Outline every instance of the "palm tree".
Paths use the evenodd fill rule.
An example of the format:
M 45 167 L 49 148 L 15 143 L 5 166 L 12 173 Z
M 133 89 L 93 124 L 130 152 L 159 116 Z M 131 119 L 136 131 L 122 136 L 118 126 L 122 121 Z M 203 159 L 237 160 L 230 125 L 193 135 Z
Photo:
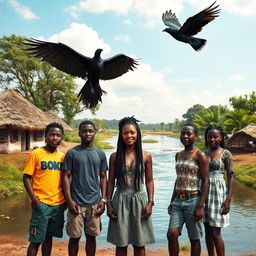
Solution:
M 226 106 L 211 106 L 207 109 L 206 109 L 199 114 L 195 114 L 195 118 L 193 119 L 193 123 L 202 129 L 206 129 L 209 125 L 216 125 L 223 126 L 224 121 L 225 121 L 224 117 L 228 110 Z
M 242 109 L 238 109 L 240 110 L 231 111 L 225 114 L 225 119 L 224 126 L 225 130 L 229 133 L 233 133 L 243 128 L 249 124 L 251 123 L 255 123 L 256 121 L 256 116 L 248 114 L 248 110 Z

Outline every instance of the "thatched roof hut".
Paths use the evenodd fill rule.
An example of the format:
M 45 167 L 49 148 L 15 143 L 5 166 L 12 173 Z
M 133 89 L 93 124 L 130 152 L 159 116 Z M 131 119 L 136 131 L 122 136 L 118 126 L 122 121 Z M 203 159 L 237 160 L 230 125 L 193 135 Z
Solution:
M 35 106 L 27 100 L 14 90 L 9 89 L 0 93 L 0 153 L 5 153 L 21 151 L 32 149 L 33 147 L 40 146 L 44 145 L 44 130 L 47 125 L 52 122 L 57 122 L 63 125 L 65 131 L 73 131 L 73 128 L 68 125 L 56 115 L 52 113 L 48 113 L 44 112 Z
M 248 125 L 247 126 L 233 134 L 226 142 L 226 147 L 232 151 L 255 151 L 256 149 L 256 124 L 253 123 Z

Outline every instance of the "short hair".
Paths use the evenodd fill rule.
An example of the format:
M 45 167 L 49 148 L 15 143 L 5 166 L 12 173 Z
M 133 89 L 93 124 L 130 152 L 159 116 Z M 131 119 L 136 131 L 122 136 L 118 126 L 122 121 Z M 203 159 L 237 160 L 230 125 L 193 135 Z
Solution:
M 196 135 L 198 135 L 198 131 L 199 133 L 198 128 L 194 123 L 187 123 L 183 125 L 182 128 L 186 126 L 192 127 L 194 130 Z
M 63 136 L 64 132 L 64 128 L 63 127 L 60 123 L 54 122 L 49 124 L 48 124 L 45 129 L 45 138 L 47 134 L 51 128 L 57 128 L 61 130 Z
M 82 126 L 85 125 L 92 125 L 93 126 L 95 131 L 96 131 L 96 127 L 94 123 L 92 121 L 86 120 L 82 122 L 79 124 L 79 131 L 81 131 Z
M 205 131 L 205 146 L 208 147 L 208 143 L 207 138 L 208 132 L 211 130 L 215 130 L 219 131 L 220 135 L 221 133 L 222 140 L 220 142 L 219 146 L 223 148 L 224 150 L 225 148 L 225 141 L 224 141 L 226 134 L 223 129 L 223 128 L 217 125 L 210 125 L 210 127 L 209 125 Z

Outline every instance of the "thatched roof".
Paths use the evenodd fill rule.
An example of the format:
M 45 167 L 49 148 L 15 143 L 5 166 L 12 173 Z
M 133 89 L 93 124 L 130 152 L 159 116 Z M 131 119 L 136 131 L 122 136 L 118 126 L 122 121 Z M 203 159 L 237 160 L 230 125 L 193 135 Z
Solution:
M 254 138 L 256 138 L 256 124 L 252 123 L 248 125 L 242 129 L 233 134 L 233 136 L 236 134 L 246 134 Z
M 10 125 L 20 129 L 43 130 L 48 124 L 52 122 L 56 122 L 57 118 L 60 123 L 60 119 L 54 114 L 55 118 L 51 117 L 47 114 L 35 106 L 14 90 L 9 89 L 0 93 L 0 127 Z M 61 120 L 61 124 L 66 128 L 73 130 L 68 126 L 65 122 Z
M 51 120 L 51 122 L 55 122 L 60 123 L 63 127 L 65 131 L 74 131 L 74 129 L 66 123 L 60 118 L 55 114 L 51 112 L 45 112 L 45 116 L 46 115 L 48 120 Z M 49 124 L 49 121 L 48 122 Z

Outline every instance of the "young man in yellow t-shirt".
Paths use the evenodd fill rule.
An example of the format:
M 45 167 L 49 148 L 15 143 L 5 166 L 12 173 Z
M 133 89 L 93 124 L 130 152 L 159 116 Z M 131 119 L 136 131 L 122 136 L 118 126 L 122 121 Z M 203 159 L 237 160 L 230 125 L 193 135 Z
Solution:
M 64 131 L 62 125 L 55 123 L 50 123 L 45 130 L 45 138 L 46 146 L 37 149 L 31 152 L 28 158 L 23 174 L 23 182 L 27 192 L 31 199 L 32 211 L 32 215 L 30 223 L 30 232 L 29 239 L 30 243 L 27 252 L 27 256 L 36 256 L 39 248 L 42 243 L 42 256 L 47 256 L 51 254 L 52 244 L 52 237 L 62 237 L 63 233 L 64 215 L 64 211 L 66 208 L 65 199 L 62 191 L 61 182 L 61 170 L 60 172 L 61 165 L 64 159 L 64 153 L 57 151 L 57 147 L 60 145 Z

